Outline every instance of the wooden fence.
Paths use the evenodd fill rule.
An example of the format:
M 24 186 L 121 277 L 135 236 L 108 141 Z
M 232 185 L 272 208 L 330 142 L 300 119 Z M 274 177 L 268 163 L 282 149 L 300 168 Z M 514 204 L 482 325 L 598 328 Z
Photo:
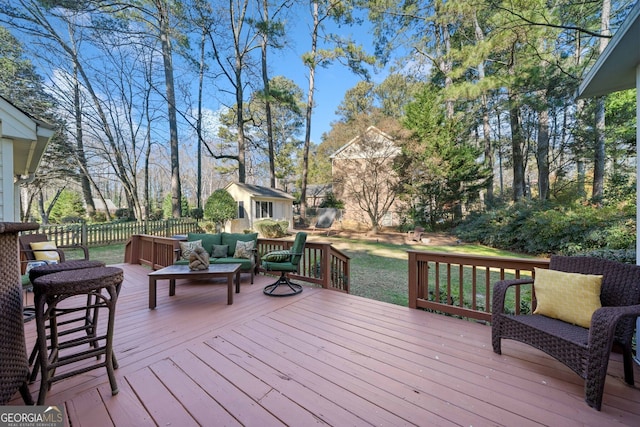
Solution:
M 493 284 L 499 280 L 533 277 L 535 268 L 548 268 L 549 259 L 527 259 L 450 254 L 410 250 L 408 263 L 409 273 L 409 306 L 488 322 L 491 322 L 491 301 Z M 536 306 L 531 286 L 526 287 L 515 287 L 508 296 L 508 304 L 515 314 L 524 310 L 532 310 Z
M 324 288 L 349 293 L 350 265 L 350 258 L 329 243 L 317 242 L 306 242 L 304 254 L 301 260 L 298 274 L 290 274 L 291 278 L 317 284 Z M 157 269 L 173 264 L 176 249 L 180 247 L 177 239 L 147 235 L 132 235 L 125 247 L 125 262 L 144 265 Z M 263 254 L 273 250 L 289 249 L 294 241 L 258 238 L 258 253 Z
M 184 218 L 153 221 L 127 222 L 94 224 L 41 225 L 38 230 L 25 233 L 43 233 L 47 235 L 49 240 L 54 242 L 58 245 L 71 245 L 98 246 L 127 242 L 132 235 L 143 234 L 168 237 L 191 232 L 202 232 L 196 220 Z

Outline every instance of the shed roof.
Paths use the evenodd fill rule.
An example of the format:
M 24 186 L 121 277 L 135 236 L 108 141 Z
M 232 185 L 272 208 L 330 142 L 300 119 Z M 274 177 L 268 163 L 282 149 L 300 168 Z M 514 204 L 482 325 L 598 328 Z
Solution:
M 293 196 L 283 191 L 276 189 L 251 184 L 241 183 L 231 183 L 225 188 L 229 188 L 232 184 L 245 191 L 254 197 L 274 198 L 278 199 L 295 200 Z

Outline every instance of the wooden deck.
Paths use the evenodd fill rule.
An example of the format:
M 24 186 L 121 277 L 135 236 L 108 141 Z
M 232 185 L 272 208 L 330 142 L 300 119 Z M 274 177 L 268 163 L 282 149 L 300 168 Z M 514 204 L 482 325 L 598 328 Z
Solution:
M 112 397 L 104 368 L 54 383 L 47 399 L 47 404 L 65 404 L 70 426 L 191 426 L 246 425 L 250 426 L 369 425 L 396 426 L 404 425 L 527 426 L 532 425 L 571 426 L 640 425 L 640 389 L 624 385 L 620 359 L 613 355 L 601 413 L 590 408 L 583 402 L 583 381 L 569 369 L 529 346 L 505 340 L 502 357 L 492 352 L 488 326 L 317 288 L 306 288 L 302 294 L 288 298 L 267 297 L 260 289 L 274 279 L 260 275 L 252 286 L 244 274 L 240 294 L 234 294 L 234 305 L 227 305 L 226 285 L 204 281 L 189 284 L 178 281 L 175 297 L 168 297 L 168 281 L 158 281 L 158 308 L 148 310 L 148 268 L 124 264 L 125 280 L 118 303 L 115 348 L 120 367 L 116 372 L 120 393 Z M 35 341 L 34 321 L 26 324 L 28 349 Z M 30 386 L 36 397 L 38 382 Z M 23 404 L 17 395 L 12 404 Z M 640 382 L 640 369 L 636 369 L 636 377 Z

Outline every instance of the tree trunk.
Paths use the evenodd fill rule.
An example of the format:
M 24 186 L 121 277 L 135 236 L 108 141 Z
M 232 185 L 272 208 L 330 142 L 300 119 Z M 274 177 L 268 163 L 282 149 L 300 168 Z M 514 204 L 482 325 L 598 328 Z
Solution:
M 165 0 L 156 0 L 156 5 L 158 12 L 158 17 L 164 69 L 169 125 L 171 181 L 172 216 L 179 219 L 182 215 L 181 208 L 181 198 L 182 200 L 179 166 L 179 148 L 174 81 L 170 32 L 171 32 L 168 4 Z
M 516 201 L 520 200 L 524 195 L 525 182 L 524 171 L 523 140 L 522 132 L 520 126 L 519 109 L 514 95 L 510 94 L 510 105 L 509 109 L 510 117 L 510 124 L 512 140 L 513 178 L 513 200 Z
M 549 112 L 547 108 L 545 108 L 539 113 L 538 136 L 536 155 L 538 170 L 538 182 L 539 200 L 544 201 L 549 199 L 549 137 Z
M 308 94 L 305 118 L 305 137 L 303 149 L 303 161 L 300 200 L 300 216 L 302 220 L 306 219 L 306 200 L 309 160 L 309 156 L 311 133 L 311 121 L 313 108 L 315 68 L 316 68 L 317 42 L 319 27 L 319 15 L 318 2 L 313 0 L 313 13 L 314 25 L 312 35 L 311 61 L 308 66 L 309 68 L 309 79 Z
M 487 95 L 484 92 L 481 97 L 482 120 L 483 132 L 484 160 L 485 166 L 490 170 L 490 174 L 487 180 L 486 191 L 485 205 L 492 205 L 494 198 L 494 192 L 493 188 L 494 182 L 494 154 L 491 142 L 491 133 Z M 483 43 L 485 39 L 484 33 L 478 21 L 476 12 L 474 10 L 473 17 L 476 41 L 479 44 Z M 485 68 L 484 61 L 480 61 L 478 65 L 478 78 L 479 82 L 483 81 L 485 77 Z
M 203 141 L 202 128 L 202 102 L 203 84 L 205 64 L 205 52 L 206 30 L 203 25 L 200 44 L 200 61 L 199 68 L 198 91 L 198 105 L 196 129 L 197 133 L 197 165 L 196 202 L 196 206 L 198 209 L 202 209 L 202 145 Z
M 594 172 L 593 181 L 592 200 L 599 205 L 602 201 L 604 188 L 605 164 L 605 97 L 596 97 L 595 127 Z M 610 24 L 611 0 L 603 0 L 601 16 L 601 33 L 604 35 L 610 35 Z M 610 40 L 606 37 L 601 37 L 599 47 L 600 55 L 604 50 Z
M 269 160 L 270 188 L 276 188 L 275 161 L 275 156 L 273 132 L 273 124 L 271 108 L 271 99 L 269 77 L 267 63 L 267 57 L 269 30 L 269 26 L 268 1 L 266 0 L 263 3 L 263 19 L 265 26 L 262 33 L 261 48 L 261 62 L 265 108 L 267 131 L 268 154 Z
M 78 76 L 78 66 L 76 61 L 73 62 L 73 103 L 76 133 L 76 158 L 79 165 L 80 172 L 79 176 L 82 192 L 86 207 L 87 214 L 91 219 L 95 214 L 95 205 L 93 199 L 91 184 L 88 175 L 87 161 L 84 149 L 82 121 L 82 111 L 80 95 L 80 88 Z M 74 43 L 73 48 L 75 53 L 77 54 L 75 43 L 75 37 L 69 37 Z M 69 27 L 71 32 L 71 27 Z

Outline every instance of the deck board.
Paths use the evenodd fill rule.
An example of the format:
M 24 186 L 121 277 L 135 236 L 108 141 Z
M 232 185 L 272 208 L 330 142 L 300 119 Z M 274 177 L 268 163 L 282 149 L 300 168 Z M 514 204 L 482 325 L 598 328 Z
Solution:
M 620 355 L 612 355 L 601 413 L 590 408 L 584 403 L 584 382 L 568 368 L 534 348 L 513 341 L 503 340 L 503 355 L 492 353 L 490 326 L 308 286 L 302 294 L 288 298 L 266 297 L 261 288 L 274 279 L 260 275 L 251 286 L 248 275 L 242 275 L 241 293 L 234 295 L 234 305 L 227 305 L 225 281 L 177 281 L 176 296 L 168 297 L 168 281 L 158 281 L 157 309 L 148 310 L 148 268 L 122 264 L 126 276 L 117 305 L 115 349 L 119 364 L 116 374 L 120 392 L 112 397 L 105 370 L 99 369 L 55 383 L 47 396 L 47 403 L 65 405 L 71 426 L 220 425 L 236 426 L 329 425 L 429 425 L 520 426 L 553 425 L 573 426 L 640 425 L 640 388 L 624 384 Z M 35 321 L 24 325 L 29 349 L 35 341 Z M 35 397 L 40 383 L 29 386 Z M 17 395 L 11 404 L 22 404 Z M 636 365 L 635 374 L 639 380 L 640 370 Z

